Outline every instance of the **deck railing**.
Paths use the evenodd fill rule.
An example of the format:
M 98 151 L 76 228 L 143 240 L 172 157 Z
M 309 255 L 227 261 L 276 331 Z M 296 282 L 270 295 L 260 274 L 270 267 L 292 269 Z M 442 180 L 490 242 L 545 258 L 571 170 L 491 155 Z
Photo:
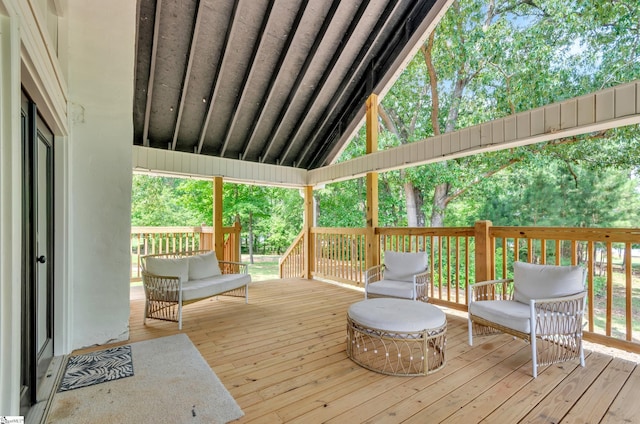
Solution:
M 384 250 L 416 252 L 428 251 L 430 276 L 429 296 L 432 302 L 465 311 L 468 301 L 466 288 L 478 279 L 510 278 L 514 260 L 545 264 L 576 264 L 588 269 L 587 284 L 588 295 L 585 338 L 602 344 L 640 352 L 640 266 L 633 269 L 632 245 L 640 245 L 640 229 L 574 228 L 544 227 L 493 227 L 489 222 L 480 222 L 475 227 L 451 228 L 374 228 L 374 263 L 384 263 Z M 314 228 L 310 230 L 309 261 L 304 256 L 304 233 L 298 237 L 295 244 L 281 259 L 281 277 L 302 276 L 306 265 L 310 267 L 310 275 L 363 287 L 367 253 L 366 228 Z
M 311 274 L 316 277 L 329 279 L 344 283 L 360 285 L 364 283 L 363 275 L 365 270 L 365 230 L 361 228 L 312 228 L 311 233 L 312 238 L 311 251 L 314 256 Z
M 281 260 L 279 264 L 279 272 L 280 278 L 301 278 L 304 276 L 305 266 L 304 247 L 303 243 L 304 239 L 304 234 L 302 231 L 292 243 L 288 249 L 281 258 L 286 258 L 286 260 Z
M 130 278 L 132 282 L 141 280 L 141 273 L 140 258 L 145 255 L 194 250 L 214 250 L 213 227 L 202 226 L 186 227 L 131 227 L 130 247 L 131 257 L 131 267 Z M 229 261 L 240 261 L 240 237 L 241 229 L 240 224 L 237 223 L 230 227 L 223 227 L 224 242 L 223 259 Z

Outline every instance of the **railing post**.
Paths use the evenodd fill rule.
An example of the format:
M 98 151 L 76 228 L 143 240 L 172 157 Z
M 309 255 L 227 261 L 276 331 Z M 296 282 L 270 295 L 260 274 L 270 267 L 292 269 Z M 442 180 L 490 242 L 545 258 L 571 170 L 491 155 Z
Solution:
M 314 255 L 313 250 L 311 247 L 312 241 L 311 227 L 314 225 L 313 218 L 313 190 L 312 186 L 304 186 L 304 206 L 303 229 L 304 233 L 303 242 L 303 250 L 304 266 L 303 277 L 310 280 L 312 277 L 314 258 L 311 256 Z
M 378 173 L 374 172 L 366 173 L 367 194 L 366 213 L 366 232 L 365 239 L 366 245 L 365 270 L 378 264 L 379 256 L 378 252 L 379 248 L 379 244 L 376 239 L 375 231 L 378 225 Z M 378 98 L 377 94 L 371 94 L 366 101 L 366 155 L 378 151 Z
M 223 181 L 222 177 L 213 177 L 213 246 L 218 260 L 224 260 L 224 240 L 222 212 L 223 186 Z
M 491 269 L 493 264 L 491 262 L 491 241 L 489 231 L 492 225 L 491 221 L 477 221 L 474 226 L 475 238 L 475 281 L 485 281 L 491 279 Z

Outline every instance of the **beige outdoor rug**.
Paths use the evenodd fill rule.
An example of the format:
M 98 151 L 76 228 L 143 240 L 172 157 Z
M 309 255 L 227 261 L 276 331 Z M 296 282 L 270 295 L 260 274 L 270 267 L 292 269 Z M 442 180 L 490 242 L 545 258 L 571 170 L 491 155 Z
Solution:
M 71 357 L 67 361 L 66 371 L 53 398 L 44 423 L 227 423 L 245 415 L 186 335 L 180 334 Z

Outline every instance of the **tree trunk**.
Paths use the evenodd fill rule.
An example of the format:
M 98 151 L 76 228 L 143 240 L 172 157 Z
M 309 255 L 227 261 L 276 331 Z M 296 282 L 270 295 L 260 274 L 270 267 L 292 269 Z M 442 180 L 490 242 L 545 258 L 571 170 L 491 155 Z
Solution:
M 418 218 L 419 210 L 417 205 L 416 196 L 415 197 L 416 191 L 412 183 L 410 182 L 404 182 L 404 189 L 406 202 L 407 216 L 407 222 L 409 227 L 418 227 Z
M 450 185 L 447 183 L 441 183 L 443 184 L 438 184 L 435 188 L 433 200 L 433 207 L 431 217 L 431 227 L 444 227 L 445 212 L 449 199 L 449 195 Z

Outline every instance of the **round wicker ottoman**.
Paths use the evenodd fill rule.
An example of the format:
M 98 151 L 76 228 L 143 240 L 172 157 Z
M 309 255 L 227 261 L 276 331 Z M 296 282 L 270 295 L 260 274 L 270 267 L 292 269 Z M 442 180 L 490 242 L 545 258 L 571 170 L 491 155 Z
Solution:
M 347 356 L 363 367 L 383 374 L 408 376 L 425 375 L 441 369 L 445 364 L 446 316 L 441 310 L 430 304 L 418 301 L 387 298 L 376 298 L 357 302 L 349 307 L 347 318 Z

